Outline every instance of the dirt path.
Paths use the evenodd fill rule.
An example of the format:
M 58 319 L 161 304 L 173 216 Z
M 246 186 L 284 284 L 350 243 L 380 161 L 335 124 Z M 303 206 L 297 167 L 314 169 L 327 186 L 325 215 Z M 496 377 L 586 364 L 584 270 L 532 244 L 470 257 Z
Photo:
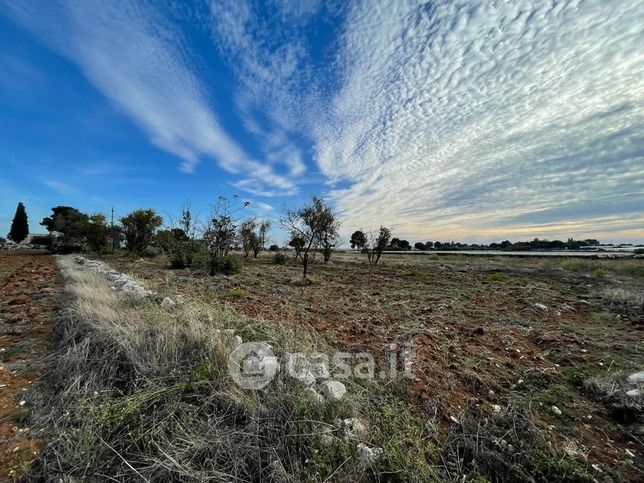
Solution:
M 61 287 L 55 259 L 47 254 L 28 252 L 12 252 L 0 251 L 0 480 L 17 478 L 42 449 L 44 441 L 31 433 L 24 423 L 29 412 L 29 403 L 21 397 L 25 389 L 40 376 L 32 363 L 36 355 L 44 349 L 48 332 L 47 324 L 56 309 L 56 300 Z

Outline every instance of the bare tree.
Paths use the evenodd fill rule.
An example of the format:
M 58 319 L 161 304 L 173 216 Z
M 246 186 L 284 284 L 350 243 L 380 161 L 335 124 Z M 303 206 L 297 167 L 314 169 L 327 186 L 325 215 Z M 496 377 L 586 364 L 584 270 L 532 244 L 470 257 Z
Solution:
M 285 208 L 283 214 L 281 221 L 282 226 L 288 230 L 294 237 L 301 238 L 304 242 L 300 253 L 303 265 L 303 276 L 305 279 L 308 273 L 309 256 L 311 251 L 325 246 L 325 243 L 331 243 L 337 238 L 337 234 L 339 223 L 336 216 L 321 198 L 313 196 L 310 202 L 299 209 L 291 209 Z
M 211 256 L 210 273 L 214 274 L 219 261 L 228 254 L 231 247 L 235 242 L 237 233 L 236 228 L 236 222 L 233 216 L 238 212 L 251 204 L 247 201 L 240 203 L 236 194 L 230 200 L 220 195 L 217 205 L 213 209 L 210 221 L 204 233 L 204 239 L 210 251 Z

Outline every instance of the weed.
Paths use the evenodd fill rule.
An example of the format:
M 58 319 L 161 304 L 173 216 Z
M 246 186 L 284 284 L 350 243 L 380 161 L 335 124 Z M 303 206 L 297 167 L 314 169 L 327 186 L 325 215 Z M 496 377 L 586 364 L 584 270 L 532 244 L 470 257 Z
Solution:
M 495 272 L 488 277 L 492 281 L 506 283 L 510 281 L 511 277 L 508 275 L 502 272 Z
M 287 255 L 281 252 L 277 252 L 273 255 L 272 259 L 272 263 L 278 265 L 284 265 L 288 262 L 288 258 Z
M 244 288 L 237 287 L 226 292 L 224 296 L 227 298 L 242 298 L 247 296 L 247 292 Z
M 407 276 L 416 277 L 423 277 L 427 274 L 424 271 L 416 269 L 413 269 L 407 272 Z

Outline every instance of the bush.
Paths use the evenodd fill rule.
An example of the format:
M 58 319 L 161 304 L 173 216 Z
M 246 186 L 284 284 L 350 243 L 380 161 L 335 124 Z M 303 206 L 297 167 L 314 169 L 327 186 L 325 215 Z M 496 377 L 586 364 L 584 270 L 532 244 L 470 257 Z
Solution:
M 279 246 L 275 244 L 271 245 L 270 244 L 269 250 L 273 252 L 278 252 L 279 250 Z
M 424 277 L 426 273 L 421 270 L 415 269 L 411 269 L 407 274 L 408 276 L 415 277 Z
M 636 255 L 643 255 L 644 253 L 644 248 L 637 248 L 639 249 L 635 249 L 633 253 Z
M 63 254 L 79 253 L 83 251 L 83 246 L 79 243 L 71 241 L 63 242 L 55 246 L 54 250 L 58 253 Z
M 180 269 L 190 267 L 192 267 L 195 261 L 196 256 L 199 251 L 199 245 L 195 242 L 191 240 L 174 242 L 169 252 L 170 264 L 172 269 Z
M 288 259 L 287 255 L 281 252 L 276 252 L 278 253 L 275 253 L 272 259 L 273 264 L 280 265 L 284 265 L 287 263 Z
M 597 267 L 593 272 L 593 276 L 597 278 L 603 278 L 606 276 L 606 272 L 601 268 Z
M 31 238 L 30 244 L 35 245 L 40 245 L 45 246 L 48 248 L 50 248 L 52 244 L 52 237 L 48 236 L 35 236 Z
M 210 273 L 213 274 L 219 273 L 227 275 L 235 274 L 241 272 L 242 267 L 241 263 L 237 258 L 232 255 L 226 255 L 221 257 L 211 260 L 210 269 Z
M 500 272 L 496 272 L 492 274 L 491 274 L 489 278 L 492 281 L 505 283 L 510 281 L 511 277 L 508 275 L 504 273 Z
M 162 253 L 160 249 L 156 247 L 148 246 L 142 251 L 141 255 L 144 257 L 149 258 L 153 258 L 158 256 Z

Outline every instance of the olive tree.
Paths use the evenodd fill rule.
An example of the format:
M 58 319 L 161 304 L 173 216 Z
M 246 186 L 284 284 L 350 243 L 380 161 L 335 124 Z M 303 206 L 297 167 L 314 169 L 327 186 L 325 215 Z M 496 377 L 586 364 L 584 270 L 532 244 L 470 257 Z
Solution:
M 391 229 L 381 226 L 377 234 L 373 233 L 369 234 L 368 240 L 363 250 L 366 254 L 370 263 L 376 265 L 380 259 L 383 252 L 389 244 L 391 239 Z
M 163 219 L 152 209 L 137 209 L 120 219 L 127 249 L 135 253 L 142 253 L 152 242 L 154 238 L 156 230 L 162 225 Z
M 253 256 L 256 260 L 260 252 L 265 249 L 266 238 L 271 226 L 271 222 L 268 220 L 258 220 L 254 218 L 250 218 L 243 221 L 240 226 L 239 233 L 240 242 L 244 251 L 244 258 L 247 258 L 250 252 L 253 251 Z
M 303 266 L 303 277 L 306 278 L 308 274 L 309 257 L 311 252 L 322 247 L 325 250 L 331 250 L 338 236 L 339 222 L 331 209 L 321 198 L 313 196 L 309 202 L 299 209 L 285 209 L 281 221 L 282 226 L 286 229 L 295 237 L 301 238 L 304 242 L 300 253 Z

